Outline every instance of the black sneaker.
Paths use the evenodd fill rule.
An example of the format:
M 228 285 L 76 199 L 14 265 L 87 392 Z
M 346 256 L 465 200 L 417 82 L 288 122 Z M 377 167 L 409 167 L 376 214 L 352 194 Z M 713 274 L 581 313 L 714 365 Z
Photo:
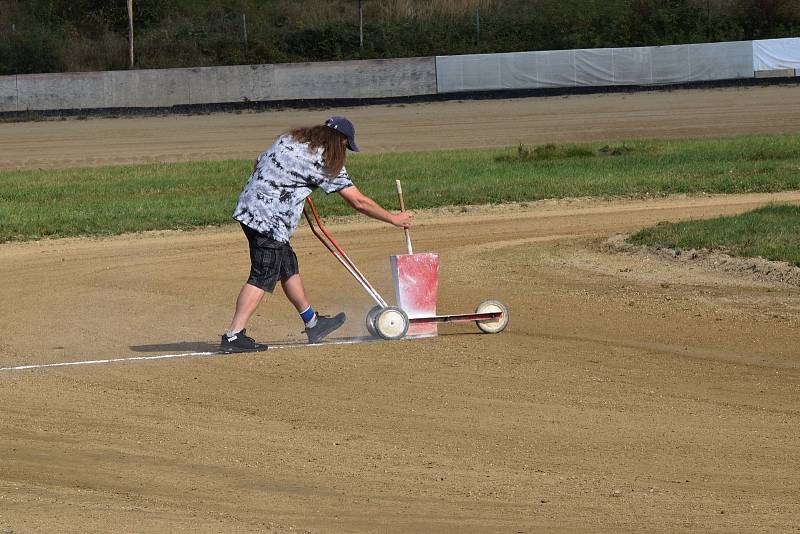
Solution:
M 327 316 L 317 315 L 317 323 L 314 327 L 308 328 L 308 327 L 304 330 L 308 337 L 310 344 L 318 343 L 321 341 L 328 335 L 343 325 L 347 316 L 342 312 L 333 317 Z
M 244 329 L 239 332 L 232 334 L 223 334 L 221 337 L 221 342 L 220 349 L 224 352 L 228 353 L 241 352 L 246 352 L 266 350 L 269 347 L 265 344 L 256 343 L 254 339 L 246 335 L 246 330 Z

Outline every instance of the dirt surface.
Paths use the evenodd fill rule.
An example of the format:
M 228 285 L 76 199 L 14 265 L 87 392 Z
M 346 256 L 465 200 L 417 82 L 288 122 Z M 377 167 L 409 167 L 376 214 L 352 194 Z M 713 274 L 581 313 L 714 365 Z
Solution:
M 0 125 L 0 169 L 38 168 L 207 159 L 252 159 L 281 132 L 299 124 L 318 124 L 333 113 L 347 115 L 356 124 L 358 144 L 364 153 L 511 146 L 521 144 L 578 141 L 611 141 L 624 139 L 719 136 L 753 133 L 794 133 L 800 129 L 800 86 L 776 86 L 664 91 L 436 103 L 342 108 L 334 110 L 292 110 L 146 118 L 98 119 L 11 123 Z
M 191 356 L 0 372 L 0 532 L 370 532 L 797 532 L 800 528 L 800 436 L 800 287 L 738 270 L 722 271 L 707 263 L 676 261 L 634 251 L 609 252 L 608 239 L 658 222 L 739 213 L 775 200 L 800 204 L 800 191 L 792 193 L 614 201 L 569 200 L 494 207 L 457 208 L 417 213 L 412 234 L 416 251 L 437 251 L 441 258 L 439 311 L 445 313 L 471 312 L 485 297 L 503 300 L 512 309 L 509 329 L 498 335 L 481 334 L 474 325 L 444 325 L 432 339 L 303 346 L 300 321 L 279 291 L 263 303 L 248 332 L 277 346 L 265 353 L 225 356 L 196 354 L 215 349 L 249 265 L 243 238 L 234 226 L 188 232 L 157 232 L 103 239 L 69 239 L 0 245 L 0 367 L 196 353 Z M 326 313 L 346 310 L 350 319 L 332 341 L 354 341 L 366 334 L 362 319 L 372 302 L 304 227 L 293 240 L 314 306 Z M 392 297 L 388 256 L 404 251 L 402 232 L 361 219 L 330 224 L 330 229 L 380 291 Z M 95 120 L 28 124 L 58 138 L 56 128 L 113 123 Z M 71 161 L 91 161 L 97 147 L 89 143 Z M 152 119 L 186 126 L 202 117 Z M 447 124 L 451 104 L 429 122 Z M 428 104 L 405 112 L 433 113 Z M 782 115 L 796 124 L 797 108 Z

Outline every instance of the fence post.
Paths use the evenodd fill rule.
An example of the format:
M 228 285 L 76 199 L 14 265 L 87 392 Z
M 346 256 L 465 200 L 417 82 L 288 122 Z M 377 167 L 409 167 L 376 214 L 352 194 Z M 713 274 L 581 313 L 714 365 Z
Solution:
M 128 10 L 129 26 L 129 50 L 130 68 L 132 69 L 134 66 L 134 49 L 133 26 L 133 0 L 128 0 L 127 5 Z
M 476 7 L 476 39 L 475 44 L 477 45 L 479 44 L 480 36 L 480 6 Z
M 363 13 L 362 0 L 359 0 L 358 4 L 359 14 L 359 43 L 360 49 L 363 49 Z
M 247 34 L 246 17 L 245 13 L 242 13 L 242 22 L 243 42 L 245 47 L 247 47 L 248 39 Z

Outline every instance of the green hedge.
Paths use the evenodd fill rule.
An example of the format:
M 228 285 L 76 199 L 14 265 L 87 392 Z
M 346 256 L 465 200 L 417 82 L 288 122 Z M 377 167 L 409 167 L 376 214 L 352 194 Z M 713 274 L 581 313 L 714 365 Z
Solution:
M 134 0 L 137 68 L 152 68 L 398 57 L 534 50 L 658 45 L 796 36 L 800 34 L 800 0 L 527 0 L 452 0 L 364 1 L 364 47 L 359 47 L 358 0 Z M 125 0 L 0 0 L 0 74 L 114 69 L 127 68 L 127 12 Z M 476 10 L 480 8 L 480 40 L 476 33 Z M 247 43 L 243 39 L 242 14 L 247 20 Z

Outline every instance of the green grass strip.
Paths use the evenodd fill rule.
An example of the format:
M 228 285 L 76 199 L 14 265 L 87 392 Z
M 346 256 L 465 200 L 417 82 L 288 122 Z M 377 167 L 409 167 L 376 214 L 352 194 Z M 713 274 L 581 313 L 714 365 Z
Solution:
M 747 257 L 760 257 L 775 261 L 784 261 L 800 267 L 800 206 L 780 204 L 766 206 L 741 215 L 721 217 L 707 220 L 696 220 L 677 223 L 663 223 L 651 228 L 643 230 L 630 237 L 629 241 L 635 244 L 669 248 L 682 250 L 689 249 L 704 249 L 724 252 L 732 256 Z
M 800 188 L 800 138 L 796 134 L 705 139 L 628 141 L 621 143 L 546 145 L 539 147 L 366 155 L 351 155 L 347 167 L 360 189 L 390 209 L 397 209 L 394 179 L 402 180 L 407 205 L 411 210 L 443 206 L 530 201 L 549 198 L 580 197 L 642 197 L 675 194 L 773 192 Z M 0 241 L 37 239 L 46 236 L 107 235 L 147 230 L 192 228 L 229 222 L 236 200 L 252 168 L 252 160 L 121 166 L 77 169 L 0 172 Z M 314 195 L 324 217 L 353 213 L 337 196 Z

